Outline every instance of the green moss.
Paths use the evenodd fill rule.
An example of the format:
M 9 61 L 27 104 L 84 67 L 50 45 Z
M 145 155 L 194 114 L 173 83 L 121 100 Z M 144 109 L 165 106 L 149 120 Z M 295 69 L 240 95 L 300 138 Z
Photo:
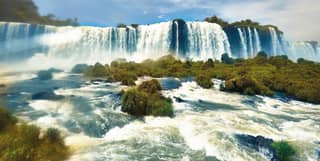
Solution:
M 292 159 L 291 159 L 294 154 L 295 156 L 296 151 L 295 150 L 288 142 L 284 141 L 278 141 L 280 142 L 276 142 L 272 143 L 272 147 L 275 149 L 277 158 L 281 161 L 292 161 Z

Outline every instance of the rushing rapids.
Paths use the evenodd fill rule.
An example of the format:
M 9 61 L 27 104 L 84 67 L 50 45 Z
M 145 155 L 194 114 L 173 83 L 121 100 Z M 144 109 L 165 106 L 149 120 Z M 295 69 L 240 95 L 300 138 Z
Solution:
M 32 73 L 22 73 L 27 75 L 24 79 L 12 85 L 10 94 L 6 96 L 8 106 L 19 118 L 44 128 L 55 127 L 62 131 L 66 138 L 66 142 L 74 152 L 69 161 L 106 161 L 110 160 L 129 161 L 151 160 L 162 161 L 265 161 L 270 161 L 271 157 L 267 150 L 260 144 L 254 144 L 260 151 L 256 151 L 243 145 L 251 143 L 246 140 L 238 140 L 239 136 L 261 136 L 275 140 L 287 140 L 294 145 L 298 152 L 296 160 L 316 161 L 320 159 L 320 131 L 319 118 L 320 110 L 319 105 L 315 105 L 292 100 L 282 97 L 246 96 L 218 91 L 221 81 L 214 80 L 215 89 L 203 89 L 194 82 L 184 81 L 178 86 L 161 91 L 165 96 L 173 99 L 174 117 L 151 117 L 135 118 L 120 111 L 121 101 L 119 93 L 126 87 L 115 83 L 110 83 L 102 81 L 95 81 L 87 82 L 74 75 L 67 73 L 56 73 L 53 80 L 42 81 L 34 77 Z M 44 92 L 53 93 L 45 98 L 34 97 Z M 18 74 L 14 77 L 21 78 Z
M 12 23 L 0 22 L 0 48 L 2 52 L 0 54 L 1 61 L 28 59 L 32 57 L 36 60 L 41 60 L 48 59 L 51 63 L 64 62 L 59 64 L 91 63 L 100 62 L 105 63 L 118 58 L 124 58 L 134 60 L 142 60 L 148 58 L 155 58 L 169 54 L 174 54 L 182 58 L 189 58 L 195 60 L 204 60 L 209 58 L 220 59 L 222 54 L 227 53 L 231 56 L 241 58 L 249 58 L 254 57 L 257 52 L 264 51 L 271 55 L 286 55 L 293 60 L 299 58 L 303 58 L 320 61 L 319 44 L 311 42 L 292 42 L 285 40 L 283 34 L 279 32 L 274 28 L 270 27 L 268 31 L 262 31 L 256 28 L 248 27 L 244 27 L 224 29 L 217 24 L 204 22 L 186 22 L 182 20 L 171 21 L 148 25 L 142 25 L 135 27 L 130 26 L 114 28 L 110 27 L 105 28 L 91 27 L 58 27 L 17 23 Z

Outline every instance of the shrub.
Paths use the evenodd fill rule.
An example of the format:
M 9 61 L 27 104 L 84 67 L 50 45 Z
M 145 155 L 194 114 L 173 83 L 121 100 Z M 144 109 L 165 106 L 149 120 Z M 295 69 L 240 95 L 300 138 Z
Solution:
M 249 76 L 245 75 L 243 76 L 237 77 L 226 81 L 225 86 L 223 90 L 230 91 L 239 92 L 243 94 L 250 95 L 260 94 L 265 95 L 273 95 L 273 92 L 268 88 L 264 85 L 255 79 Z
M 212 59 L 208 59 L 202 66 L 202 69 L 209 69 L 214 67 L 214 61 Z
M 161 89 L 160 83 L 156 80 L 152 80 L 143 82 L 138 88 L 133 88 L 128 90 L 123 93 L 122 100 L 122 108 L 121 110 L 135 116 L 143 116 L 147 115 L 160 116 L 173 116 L 173 108 L 171 99 L 166 98 L 162 96 L 159 92 Z
M 143 91 L 147 93 L 151 93 L 149 94 L 155 93 L 161 90 L 161 86 L 158 80 L 154 79 L 153 79 L 149 81 L 146 81 L 142 82 L 142 84 L 138 86 L 138 90 Z
M 213 81 L 212 83 L 211 77 L 204 75 L 200 75 L 198 76 L 197 76 L 195 81 L 196 81 L 198 85 L 202 87 L 207 89 L 212 88 L 213 84 Z
M 45 137 L 49 139 L 50 142 L 58 142 L 62 140 L 60 133 L 61 132 L 57 129 L 53 128 L 48 128 L 50 129 L 47 129 L 45 136 Z
M 11 126 L 16 123 L 16 118 L 11 115 L 8 111 L 3 108 L 0 108 L 0 131 L 7 127 L 7 126 Z
M 275 149 L 276 153 L 276 157 L 281 161 L 288 161 L 292 160 L 290 159 L 294 154 L 295 156 L 296 151 L 295 150 L 288 142 L 284 141 L 278 141 L 280 142 L 276 142 L 272 143 L 272 147 Z
M 136 89 L 130 89 L 126 91 L 122 97 L 122 106 L 121 110 L 135 116 L 142 116 L 147 115 L 148 97 L 146 93 L 144 92 L 139 91 Z
M 106 77 L 108 74 L 106 69 L 102 64 L 98 63 L 97 63 L 93 66 L 91 66 L 86 69 L 85 74 L 86 76 L 93 77 Z

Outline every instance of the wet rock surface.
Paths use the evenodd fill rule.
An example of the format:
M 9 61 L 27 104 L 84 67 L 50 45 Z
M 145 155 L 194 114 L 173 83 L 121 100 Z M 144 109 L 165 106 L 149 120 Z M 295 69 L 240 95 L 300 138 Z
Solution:
M 270 145 L 274 142 L 272 141 L 274 140 L 266 138 L 262 136 L 254 136 L 242 134 L 238 134 L 235 136 L 241 145 L 242 145 L 255 150 L 256 151 L 263 154 L 268 160 L 273 161 L 279 161 L 279 160 L 276 156 L 276 154 L 275 149 Z

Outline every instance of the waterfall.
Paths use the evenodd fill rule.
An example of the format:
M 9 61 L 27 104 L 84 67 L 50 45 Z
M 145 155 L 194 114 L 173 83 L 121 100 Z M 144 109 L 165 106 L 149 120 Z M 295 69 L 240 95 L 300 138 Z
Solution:
M 12 60 L 26 60 L 41 53 L 43 55 L 40 60 L 36 56 L 36 60 L 45 62 L 43 57 L 47 57 L 48 63 L 59 62 L 58 64 L 64 64 L 87 63 L 92 64 L 97 62 L 106 63 L 118 58 L 123 58 L 136 61 L 152 58 L 157 58 L 166 54 L 174 53 L 178 56 L 195 60 L 206 60 L 209 58 L 220 60 L 222 54 L 226 53 L 232 55 L 231 50 L 235 53 L 240 53 L 239 58 L 250 58 L 254 57 L 256 53 L 263 50 L 268 52 L 271 48 L 271 55 L 287 54 L 289 58 L 295 60 L 300 57 L 312 60 L 320 60 L 319 55 L 319 45 L 307 42 L 293 42 L 285 40 L 282 34 L 270 27 L 267 33 L 256 28 L 244 27 L 234 28 L 233 32 L 226 32 L 222 27 L 217 24 L 205 22 L 185 22 L 181 20 L 164 22 L 148 25 L 141 25 L 137 27 L 133 27 L 129 26 L 121 28 L 107 27 L 103 28 L 99 27 L 58 27 L 20 23 L 16 23 L 0 22 L 0 62 Z M 233 38 L 239 36 L 239 40 Z M 235 49 L 236 45 L 240 46 Z
M 252 33 L 250 27 L 248 27 L 247 30 L 248 30 L 249 42 L 249 48 L 250 50 L 249 51 L 250 57 L 254 57 L 254 52 L 255 52 L 253 48 L 253 46 Z
M 176 39 L 175 37 L 176 41 L 176 44 L 175 42 L 176 46 L 176 48 L 175 46 L 176 50 L 175 53 L 176 51 L 176 55 L 179 55 L 179 25 L 177 21 L 174 22 L 174 23 L 176 26 Z
M 230 45 L 227 36 L 223 30 L 219 25 L 211 23 L 203 22 L 189 22 L 187 23 L 188 31 L 189 51 L 188 56 L 193 59 L 198 59 L 205 60 L 209 58 L 220 59 L 222 54 L 227 53 L 231 55 Z
M 303 58 L 311 60 L 319 60 L 320 58 L 320 56 L 316 49 L 309 43 L 307 42 L 288 42 L 288 45 L 289 51 L 292 56 L 291 58 L 295 60 L 299 58 Z M 303 57 L 300 56 L 303 55 Z
M 255 53 L 255 54 L 261 51 L 261 47 L 260 38 L 259 34 L 256 28 L 254 28 L 254 39 L 256 47 L 254 48 L 256 48 Z
M 272 55 L 282 55 L 284 54 L 282 50 L 281 42 L 281 38 L 279 38 L 278 34 L 275 29 L 276 28 L 270 27 L 269 30 L 271 36 L 272 42 L 272 53 L 273 51 Z
M 241 29 L 242 28 L 237 28 L 240 38 L 241 42 L 242 52 L 241 54 L 243 58 L 248 58 L 247 49 L 246 41 L 244 37 L 244 35 Z

